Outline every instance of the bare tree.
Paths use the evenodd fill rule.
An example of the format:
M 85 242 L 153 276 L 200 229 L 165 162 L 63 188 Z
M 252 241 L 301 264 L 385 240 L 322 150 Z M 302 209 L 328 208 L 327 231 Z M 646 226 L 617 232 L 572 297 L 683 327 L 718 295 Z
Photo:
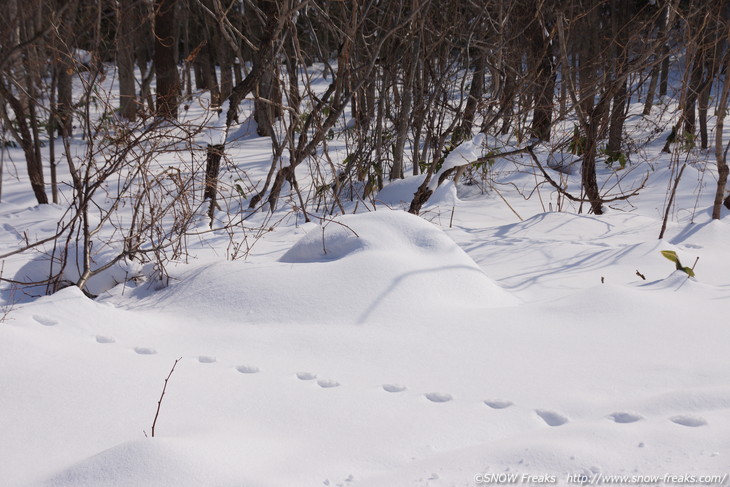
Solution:
M 106 289 L 93 284 L 93 278 L 121 265 L 153 263 L 159 279 L 165 278 L 165 263 L 185 255 L 188 229 L 196 220 L 201 202 L 196 202 L 194 187 L 196 167 L 189 167 L 182 170 L 159 163 L 158 157 L 183 151 L 193 155 L 185 159 L 196 161 L 195 154 L 201 152 L 194 143 L 195 136 L 203 127 L 194 125 L 172 127 L 159 118 L 150 123 L 142 120 L 114 126 L 107 124 L 104 116 L 97 117 L 84 107 L 80 107 L 75 116 L 90 118 L 82 123 L 88 129 L 85 151 L 71 152 L 68 139 L 64 138 L 66 161 L 71 178 L 68 197 L 69 205 L 54 235 L 0 255 L 0 259 L 33 249 L 44 249 L 49 256 L 47 276 L 40 281 L 25 282 L 2 279 L 21 285 L 44 285 L 48 294 L 73 284 L 92 297 Z M 116 110 L 109 99 L 104 98 L 104 113 L 108 115 Z M 127 221 L 119 215 L 122 208 L 131 215 Z M 85 89 L 98 91 L 98 87 L 91 81 Z
M 22 2 L 18 0 L 8 2 L 8 9 L 0 22 L 0 56 L 0 100 L 8 105 L 13 116 L 12 122 L 8 110 L 2 110 L 3 123 L 22 149 L 26 160 L 26 165 L 31 187 L 39 205 L 48 203 L 45 186 L 41 155 L 40 110 L 42 110 L 41 101 L 41 71 L 46 54 L 45 46 L 42 42 L 50 27 L 43 19 L 42 4 L 40 0 Z

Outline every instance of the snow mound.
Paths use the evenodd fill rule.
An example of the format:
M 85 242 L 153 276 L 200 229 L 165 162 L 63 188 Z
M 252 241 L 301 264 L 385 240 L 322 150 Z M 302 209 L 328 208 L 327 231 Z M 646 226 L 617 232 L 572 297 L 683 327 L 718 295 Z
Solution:
M 410 176 L 403 179 L 396 179 L 384 186 L 378 193 L 375 199 L 376 203 L 381 203 L 387 205 L 408 205 L 413 199 L 414 195 L 418 188 L 424 181 L 426 175 L 420 175 L 416 176 Z
M 463 142 L 448 154 L 438 174 L 440 175 L 452 168 L 472 163 L 481 157 L 484 151 L 484 147 L 487 139 L 485 134 L 479 133 L 472 140 Z
M 416 192 L 425 179 L 425 175 L 418 175 L 392 181 L 381 189 L 375 198 L 375 202 L 391 207 L 407 209 L 413 199 Z M 458 201 L 456 187 L 453 181 L 447 180 L 439 186 L 434 189 L 432 186 L 433 193 L 424 206 L 424 208 L 440 206 L 450 207 L 456 205 Z
M 42 485 L 46 487 L 107 487 L 141 485 L 151 487 L 211 485 L 221 480 L 213 467 L 206 460 L 197 447 L 173 440 L 148 439 L 123 443 L 86 459 L 46 480 Z
M 382 252 L 392 254 L 396 258 L 398 253 L 406 256 L 415 253 L 423 255 L 456 255 L 460 258 L 467 258 L 470 264 L 475 265 L 458 246 L 455 242 L 434 225 L 420 218 L 405 212 L 397 211 L 380 211 L 357 215 L 348 215 L 326 222 L 320 227 L 310 231 L 283 255 L 280 262 L 301 263 L 340 259 L 356 251 Z
M 493 282 L 465 252 L 436 226 L 406 212 L 382 210 L 376 212 L 339 217 L 311 229 L 281 257 L 280 261 L 257 265 L 240 262 L 217 262 L 175 275 L 177 283 L 134 304 L 196 316 L 203 320 L 266 323 L 362 323 L 367 322 L 412 323 L 426 318 L 436 309 L 452 309 L 456 307 L 489 308 L 517 304 L 516 299 Z
M 555 152 L 549 154 L 547 158 L 547 163 L 548 167 L 558 172 L 568 175 L 574 175 L 580 173 L 580 163 L 582 158 L 570 153 Z

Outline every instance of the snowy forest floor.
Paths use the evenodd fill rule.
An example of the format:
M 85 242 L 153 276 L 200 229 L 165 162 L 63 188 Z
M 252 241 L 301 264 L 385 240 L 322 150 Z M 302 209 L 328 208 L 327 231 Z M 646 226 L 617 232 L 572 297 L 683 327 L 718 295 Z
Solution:
M 526 158 L 494 163 L 487 184 L 445 183 L 418 218 L 404 212 L 420 179 L 411 177 L 386 187 L 372 204 L 348 203 L 348 215 L 307 224 L 285 204 L 271 220 L 278 222 L 255 243 L 246 259 L 227 260 L 231 236 L 212 232 L 189 244 L 187 261 L 169 267 L 170 285 L 160 290 L 149 281 L 122 283 L 92 300 L 74 287 L 37 299 L 5 286 L 2 297 L 6 316 L 0 327 L 0 484 L 12 486 L 470 486 L 518 477 L 520 483 L 621 483 L 670 484 L 673 476 L 714 485 L 726 483 L 730 468 L 730 329 L 726 318 L 730 297 L 729 218 L 709 219 L 716 178 L 712 150 L 661 154 L 665 134 L 659 134 L 621 171 L 598 162 L 601 181 L 633 188 L 649 176 L 638 196 L 609 206 L 604 216 L 581 214 L 540 180 Z M 35 206 L 22 176 L 20 151 L 9 149 L 21 175 L 19 180 L 5 179 L 0 207 L 0 251 L 54 233 L 64 205 Z M 271 158 L 268 139 L 251 137 L 229 148 L 231 158 L 254 182 L 264 178 Z M 38 253 L 6 258 L 3 275 L 21 279 L 40 266 Z M 658 239 L 672 178 L 685 158 L 689 162 L 681 179 L 664 239 Z M 685 265 L 696 264 L 692 280 L 660 254 L 673 249 Z M 181 357 L 165 389 L 153 438 L 151 429 L 166 376 Z M 571 191 L 579 188 L 580 175 L 562 176 Z M 265 225 L 268 216 L 260 211 L 247 225 Z

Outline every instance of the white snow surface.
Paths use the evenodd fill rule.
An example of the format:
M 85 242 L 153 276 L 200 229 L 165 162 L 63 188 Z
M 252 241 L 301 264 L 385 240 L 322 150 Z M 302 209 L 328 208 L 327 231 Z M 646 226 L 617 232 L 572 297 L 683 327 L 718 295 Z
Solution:
M 504 474 L 516 474 L 523 485 L 531 484 L 525 475 L 543 475 L 555 485 L 576 484 L 576 476 L 599 481 L 615 474 L 636 485 L 638 476 L 727 476 L 730 471 L 730 328 L 727 318 L 730 303 L 729 212 L 719 221 L 709 220 L 713 181 L 711 161 L 686 168 L 664 239 L 658 240 L 669 174 L 637 162 L 623 186 L 651 175 L 640 195 L 600 216 L 580 214 L 548 189 L 524 199 L 520 189 L 534 187 L 535 174 L 510 173 L 500 193 L 447 182 L 418 218 L 399 210 L 420 184 L 417 176 L 386 187 L 371 205 L 304 224 L 296 217 L 285 218 L 261 238 L 247 259 L 226 260 L 227 235 L 213 233 L 189 247 L 189 262 L 169 267 L 170 284 L 162 288 L 153 281 L 126 282 L 92 300 L 73 287 L 39 298 L 3 291 L 3 307 L 10 312 L 0 324 L 0 484 L 7 486 L 472 486 Z M 0 212 L 0 248 L 4 252 L 53 232 L 62 207 L 34 206 L 25 183 L 6 181 Z M 266 175 L 266 144 L 231 148 L 236 159 L 253 174 Z M 37 275 L 42 254 L 6 258 L 3 276 Z M 695 264 L 696 278 L 690 279 L 660 255 L 661 250 L 675 250 L 685 266 Z M 151 429 L 165 380 L 178 357 L 161 402 L 153 439 Z M 657 145 L 655 168 L 667 167 Z M 564 175 L 570 188 L 581 176 Z
M 430 182 L 429 186 L 432 190 L 437 188 L 439 176 L 450 169 L 468 164 L 474 162 L 482 156 L 485 150 L 485 146 L 487 139 L 486 134 L 480 133 L 473 137 L 473 139 L 461 143 L 447 155 L 439 171 Z
M 517 304 L 518 300 L 489 279 L 481 268 L 451 239 L 435 225 L 406 212 L 383 209 L 375 212 L 326 219 L 322 225 L 309 224 L 304 228 L 310 228 L 280 259 L 262 265 L 239 261 L 205 263 L 174 275 L 174 284 L 149 296 L 142 288 L 133 294 L 145 296 L 132 302 L 115 300 L 120 306 L 183 314 L 207 322 L 214 316 L 217 322 L 270 324 L 280 323 L 339 324 L 389 323 L 393 326 L 402 321 L 427 321 L 430 315 L 443 307 L 490 308 Z

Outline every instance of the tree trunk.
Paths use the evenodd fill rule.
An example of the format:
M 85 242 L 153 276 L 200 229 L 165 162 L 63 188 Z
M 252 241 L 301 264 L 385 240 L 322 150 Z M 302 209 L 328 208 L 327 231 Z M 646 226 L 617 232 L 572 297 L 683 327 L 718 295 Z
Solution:
M 628 1 L 623 0 L 619 2 L 612 2 L 612 29 L 614 37 L 611 44 L 611 58 L 613 66 L 612 81 L 613 87 L 616 91 L 612 102 L 607 149 L 609 157 L 616 158 L 621 150 L 628 92 L 627 85 L 629 52 L 626 38 L 630 37 L 633 26 L 630 15 L 630 6 Z
M 222 101 L 229 97 L 233 87 L 233 74 L 232 67 L 234 55 L 230 47 L 222 35 L 219 34 L 214 37 L 215 41 L 217 58 L 220 69 L 220 95 Z
M 139 89 L 138 104 L 138 109 L 143 111 L 145 103 L 147 107 L 146 112 L 151 114 L 155 112 L 155 107 L 153 98 L 151 92 L 151 84 L 155 73 L 153 68 L 150 64 L 154 57 L 154 49 L 153 22 L 154 12 L 153 7 L 149 2 L 146 1 L 142 2 L 134 2 L 131 8 L 135 13 L 135 18 L 139 26 L 134 30 L 135 36 L 135 60 L 140 73 L 141 81 Z
M 256 89 L 264 72 L 264 67 L 272 65 L 279 46 L 279 38 L 284 21 L 284 19 L 279 19 L 278 15 L 272 14 L 267 17 L 263 35 L 262 37 L 252 70 L 242 81 L 233 88 L 230 97 L 229 109 L 226 118 L 226 125 L 229 126 L 234 122 L 238 122 L 238 106 L 245 97 Z
M 627 81 L 622 81 L 616 94 L 613 99 L 612 109 L 610 119 L 609 136 L 607 146 L 607 151 L 610 156 L 616 156 L 621 152 L 621 148 L 623 137 L 623 129 L 626 116 L 627 90 Z
M 475 63 L 475 68 L 473 73 L 468 97 L 464 112 L 462 125 L 461 129 L 465 135 L 471 135 L 474 121 L 478 106 L 481 101 L 484 94 L 485 86 L 486 53 L 481 52 L 476 56 Z
M 597 215 L 603 214 L 602 201 L 597 183 L 596 166 L 596 157 L 597 151 L 599 126 L 603 117 L 608 98 L 603 98 L 595 107 L 590 114 L 588 126 L 586 133 L 586 147 L 583 156 L 581 178 L 582 186 L 591 207 L 591 211 Z
M 25 155 L 27 170 L 31 186 L 37 201 L 40 204 L 47 204 L 48 200 L 45 190 L 42 163 L 36 149 L 31 129 L 28 125 L 26 118 L 28 115 L 24 110 L 21 102 L 5 88 L 4 84 L 0 82 L 0 97 L 4 98 L 14 112 L 17 125 L 17 131 L 13 131 L 17 141 L 21 147 Z
M 660 76 L 662 86 L 660 89 L 660 97 L 665 96 L 667 88 L 668 68 L 669 59 L 668 55 L 669 51 L 666 43 L 668 6 L 665 6 L 655 20 L 655 27 L 657 31 L 657 38 L 663 41 L 661 53 L 654 56 L 654 60 L 652 65 L 650 81 L 644 106 L 643 115 L 649 115 L 653 106 L 655 96 Z
M 154 61 L 157 85 L 156 112 L 158 116 L 175 121 L 178 116 L 178 107 L 180 91 L 178 71 L 175 56 L 176 52 L 175 23 L 175 8 L 178 0 L 155 0 L 155 15 L 154 19 L 155 39 L 155 46 Z
M 213 224 L 215 211 L 218 207 L 217 200 L 218 177 L 220 169 L 220 164 L 222 156 L 224 152 L 224 144 L 217 144 L 215 145 L 208 145 L 207 150 L 205 187 L 203 200 L 210 200 L 208 213 L 211 229 Z
M 698 97 L 698 113 L 701 144 L 701 149 L 706 150 L 708 147 L 708 136 L 707 117 L 712 80 L 711 76 L 714 76 L 714 72 L 706 74 L 710 77 L 704 85 L 701 90 Z
M 649 86 L 648 86 L 646 98 L 643 111 L 643 115 L 646 116 L 650 115 L 652 107 L 653 107 L 654 99 L 658 82 L 659 72 L 659 64 L 655 62 L 652 67 Z
M 135 121 L 137 112 L 136 83 L 134 69 L 134 30 L 137 26 L 135 22 L 134 10 L 115 4 L 117 24 L 116 43 L 117 52 L 116 57 L 118 70 L 120 102 L 120 115 L 130 121 Z
M 544 25 L 536 19 L 531 22 L 526 34 L 528 32 L 529 51 L 535 65 L 535 82 L 533 91 L 534 105 L 533 117 L 531 129 L 533 136 L 543 141 L 549 141 L 551 131 L 554 93 L 556 80 L 556 72 L 550 40 L 547 36 Z
M 411 53 L 409 62 L 404 67 L 404 74 L 403 91 L 401 99 L 401 104 L 396 124 L 396 130 L 393 154 L 393 163 L 389 177 L 390 180 L 399 179 L 404 179 L 404 158 L 405 146 L 408 135 L 408 130 L 412 116 L 412 108 L 414 81 L 416 73 L 417 61 L 420 54 L 420 40 L 418 36 L 413 36 L 411 44 Z
M 278 42 L 282 27 L 287 19 L 280 19 L 275 15 L 271 15 L 267 19 L 264 31 L 257 55 L 257 63 L 249 74 L 231 90 L 231 94 L 228 99 L 229 107 L 226 116 L 226 129 L 238 120 L 238 105 L 246 96 L 254 90 L 262 75 L 261 65 L 273 63 L 278 47 Z M 218 177 L 219 165 L 214 164 L 217 157 L 219 162 L 225 151 L 225 143 L 213 147 L 214 150 L 209 150 L 209 157 L 212 162 L 206 174 L 206 181 L 217 181 Z M 212 218 L 215 207 L 211 206 L 209 211 L 212 225 Z M 210 186 L 206 185 L 206 196 L 208 193 Z M 261 194 L 257 196 L 259 201 L 262 197 Z
M 281 117 L 282 113 L 281 105 L 282 99 L 281 91 L 277 74 L 272 63 L 267 63 L 267 65 L 260 65 L 259 69 L 261 73 L 258 84 L 254 104 L 254 118 L 257 123 L 257 135 L 270 137 L 274 134 L 273 129 L 277 119 Z
M 701 87 L 698 97 L 698 112 L 700 128 L 701 146 L 703 150 L 708 148 L 708 138 L 707 115 L 711 90 L 718 66 L 721 62 L 722 48 L 726 41 L 721 34 L 721 29 L 722 22 L 721 17 L 722 13 L 720 9 L 716 11 L 712 12 L 714 18 L 705 27 L 707 31 L 706 36 L 706 40 L 702 43 L 709 46 L 706 50 L 703 81 Z M 729 11 L 730 7 L 726 7 Z
M 276 64 L 273 59 L 266 56 L 255 56 L 253 70 L 261 73 L 255 85 L 254 118 L 257 123 L 257 133 L 261 136 L 274 136 L 273 129 L 277 119 L 283 115 L 281 106 L 282 96 Z M 277 2 L 263 1 L 260 9 L 266 14 L 267 24 L 263 26 L 262 38 L 267 35 L 267 26 L 271 19 L 276 19 L 286 8 L 284 4 L 278 6 Z
M 55 132 L 56 118 L 56 88 L 58 76 L 57 71 L 53 68 L 51 75 L 51 83 L 49 97 L 49 109 L 47 130 L 49 147 L 49 164 L 51 179 L 51 184 L 52 202 L 58 205 L 58 189 L 57 166 L 55 146 L 55 140 L 56 136 Z M 0 179 L 2 178 L 1 169 L 0 171 Z
M 193 77 L 195 81 L 195 86 L 196 90 L 201 90 L 206 89 L 206 85 L 201 62 L 199 62 L 200 55 L 198 55 L 193 65 Z
M 200 67 L 203 82 L 201 88 L 209 90 L 211 107 L 221 107 L 221 95 L 218 80 L 216 73 L 216 68 L 214 58 L 214 53 L 210 42 L 206 42 L 205 46 L 201 50 L 200 54 L 195 60 Z
M 543 60 L 538 75 L 538 89 L 534 101 L 535 105 L 532 124 L 532 132 L 534 136 L 543 141 L 549 141 L 550 137 L 552 121 L 553 101 L 553 95 L 556 77 L 555 78 L 554 66 L 550 58 L 547 55 Z
M 662 98 L 666 96 L 668 87 L 668 77 L 670 61 L 669 50 L 669 46 L 665 44 L 662 49 L 662 57 L 660 77 L 660 82 L 659 97 Z
M 10 108 L 15 116 L 14 125 L 6 117 L 2 122 L 3 126 L 8 129 L 24 153 L 29 180 L 38 204 L 48 204 L 48 199 L 45 192 L 43 171 L 40 148 L 40 122 L 35 109 L 41 98 L 37 90 L 41 85 L 41 73 L 46 57 L 45 46 L 34 42 L 42 28 L 39 22 L 42 14 L 40 2 L 22 4 L 19 0 L 12 4 L 15 23 L 11 32 L 2 32 L 2 38 L 9 42 L 10 46 L 0 45 L 0 48 L 8 47 L 17 49 L 17 54 L 10 59 L 2 59 L 3 71 L 0 80 L 0 100 Z M 18 87 L 18 97 L 13 92 L 13 85 Z
M 727 150 L 723 143 L 724 120 L 727 114 L 728 98 L 730 95 L 730 56 L 726 56 L 727 61 L 725 67 L 726 73 L 716 114 L 715 143 L 715 155 L 718 168 L 718 178 L 712 213 L 712 219 L 720 219 L 721 215 L 721 205 L 725 205 L 730 210 L 730 195 L 725 199 L 725 194 L 728 177 L 730 170 L 727 163 Z
M 685 87 L 682 106 L 682 117 L 684 124 L 682 137 L 692 137 L 695 135 L 696 123 L 696 102 L 701 89 L 702 73 L 702 67 L 703 63 L 698 52 L 695 57 L 689 82 Z
M 605 114 L 605 109 L 610 100 L 609 96 L 605 91 L 596 105 L 595 99 L 597 91 L 600 87 L 597 68 L 601 67 L 598 54 L 600 51 L 599 36 L 594 27 L 597 23 L 598 12 L 594 9 L 589 12 L 583 19 L 575 35 L 580 36 L 583 43 L 579 45 L 579 65 L 580 97 L 575 97 L 577 101 L 576 110 L 580 115 L 581 127 L 585 133 L 585 147 L 581 169 L 581 181 L 583 190 L 590 204 L 592 212 L 598 215 L 602 214 L 602 203 L 597 182 L 596 169 L 595 165 L 599 131 L 599 126 Z
M 57 76 L 57 105 L 56 109 L 59 133 L 65 137 L 70 137 L 72 133 L 73 121 L 72 76 L 76 69 L 72 51 L 74 32 L 74 28 L 78 10 L 78 0 L 70 0 L 66 2 L 62 0 L 56 0 L 59 8 L 65 3 L 67 7 L 61 20 L 61 24 L 56 32 L 58 36 L 56 39 L 58 52 L 55 57 Z

